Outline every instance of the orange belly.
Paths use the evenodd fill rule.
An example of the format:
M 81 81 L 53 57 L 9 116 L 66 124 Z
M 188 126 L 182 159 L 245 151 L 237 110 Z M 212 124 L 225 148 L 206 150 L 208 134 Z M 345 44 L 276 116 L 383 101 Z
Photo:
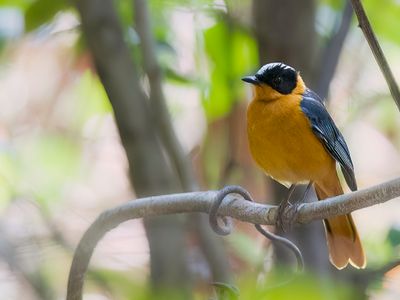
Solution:
M 273 101 L 252 101 L 248 107 L 247 116 L 247 123 L 248 137 L 251 154 L 259 166 L 269 175 L 283 184 L 288 185 L 294 183 L 300 183 L 323 178 L 332 172 L 336 172 L 335 162 L 312 131 L 310 123 L 306 116 L 302 112 L 300 106 L 301 96 L 295 95 L 293 96 L 285 96 Z

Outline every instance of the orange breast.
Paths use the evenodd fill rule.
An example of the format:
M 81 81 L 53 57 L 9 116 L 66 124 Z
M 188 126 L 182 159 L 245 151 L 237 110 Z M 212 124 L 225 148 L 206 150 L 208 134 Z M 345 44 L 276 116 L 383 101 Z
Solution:
M 248 107 L 247 118 L 248 139 L 251 153 L 254 159 L 261 168 L 269 175 L 275 179 L 286 185 L 293 183 L 298 183 L 323 178 L 332 172 L 336 172 L 335 162 L 312 131 L 309 121 L 302 112 L 300 107 L 301 95 L 287 95 L 272 101 L 267 101 L 253 100 Z

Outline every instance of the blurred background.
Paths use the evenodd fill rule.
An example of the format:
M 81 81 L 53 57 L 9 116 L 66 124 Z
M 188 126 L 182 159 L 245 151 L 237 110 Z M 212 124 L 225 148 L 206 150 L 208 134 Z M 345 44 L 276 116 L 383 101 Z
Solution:
M 299 70 L 308 85 L 326 99 L 326 105 L 346 139 L 352 155 L 359 187 L 363 188 L 394 178 L 400 174 L 400 116 L 376 63 L 352 13 L 351 4 L 341 0 L 256 0 L 250 1 L 228 0 L 74 0 L 0 0 L 0 294 L 2 299 L 61 299 L 65 297 L 67 278 L 74 248 L 85 230 L 103 210 L 142 196 L 197 190 L 219 189 L 228 184 L 237 184 L 247 188 L 258 202 L 277 203 L 284 198 L 287 190 L 268 179 L 255 165 L 248 153 L 246 133 L 246 108 L 252 92 L 239 78 L 254 73 L 264 62 L 283 61 Z M 351 269 L 336 271 L 328 262 L 322 222 L 317 222 L 294 229 L 289 235 L 302 250 L 306 261 L 306 274 L 287 285 L 271 288 L 282 278 L 271 270 L 285 270 L 283 279 L 289 278 L 294 260 L 285 249 L 274 248 L 248 224 L 236 222 L 233 234 L 222 239 L 211 231 L 204 215 L 172 216 L 126 222 L 108 234 L 96 248 L 85 285 L 85 299 L 216 299 L 211 282 L 234 283 L 240 291 L 240 299 L 394 299 L 400 299 L 400 267 L 394 268 L 400 257 L 400 202 L 394 201 L 357 211 L 354 215 L 368 257 L 368 268 L 362 271 Z M 400 80 L 400 0 L 365 0 L 363 3 L 396 78 Z

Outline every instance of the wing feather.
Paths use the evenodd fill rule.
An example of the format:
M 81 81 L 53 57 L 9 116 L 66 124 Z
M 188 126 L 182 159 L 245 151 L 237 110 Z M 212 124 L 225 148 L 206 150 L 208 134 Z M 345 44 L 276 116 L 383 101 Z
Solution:
M 319 97 L 315 93 L 310 90 L 306 90 L 301 101 L 301 109 L 310 121 L 312 129 L 315 135 L 320 139 L 324 146 L 333 158 L 340 164 L 342 172 L 349 187 L 353 191 L 357 190 L 357 185 L 354 173 L 354 169 L 349 150 L 345 141 L 342 135 L 329 114 Z

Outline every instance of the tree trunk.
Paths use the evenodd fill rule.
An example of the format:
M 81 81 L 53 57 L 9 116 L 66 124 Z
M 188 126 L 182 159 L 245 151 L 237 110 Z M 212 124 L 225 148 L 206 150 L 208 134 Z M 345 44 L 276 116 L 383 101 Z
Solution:
M 92 54 L 97 71 L 112 105 L 121 140 L 127 155 L 131 181 L 137 196 L 142 197 L 150 195 L 166 194 L 179 191 L 179 185 L 167 160 L 157 136 L 153 118 L 148 105 L 148 99 L 140 85 L 138 75 L 131 59 L 131 55 L 124 41 L 122 29 L 114 9 L 112 1 L 96 0 L 81 0 L 75 2 L 82 20 L 82 29 L 89 48 Z M 190 281 L 185 261 L 184 225 L 175 215 L 145 219 L 145 227 L 149 242 L 151 258 L 151 270 L 152 282 L 158 290 L 172 289 L 183 299 L 190 299 Z
M 167 105 L 163 90 L 162 82 L 163 78 L 162 70 L 157 59 L 155 42 L 151 28 L 151 22 L 147 0 L 134 0 L 135 27 L 140 39 L 140 43 L 142 52 L 144 69 L 148 77 L 150 88 L 150 105 L 155 121 L 155 125 L 159 136 L 182 190 L 186 192 L 198 190 L 198 185 L 192 167 L 190 159 L 183 150 L 175 133 Z M 214 281 L 223 282 L 231 282 L 231 273 L 222 240 L 212 231 L 208 223 L 208 219 L 201 215 L 197 215 L 193 214 L 189 219 L 188 223 L 194 227 L 194 234 L 197 235 L 200 246 L 207 260 Z
M 301 71 L 302 76 L 307 83 L 310 80 L 314 66 L 316 50 L 316 33 L 314 28 L 316 5 L 314 0 L 305 0 L 301 1 L 293 0 L 282 0 L 278 2 L 273 0 L 253 0 L 253 12 L 254 30 L 259 47 L 259 53 L 260 63 L 264 64 L 268 62 L 281 61 Z

